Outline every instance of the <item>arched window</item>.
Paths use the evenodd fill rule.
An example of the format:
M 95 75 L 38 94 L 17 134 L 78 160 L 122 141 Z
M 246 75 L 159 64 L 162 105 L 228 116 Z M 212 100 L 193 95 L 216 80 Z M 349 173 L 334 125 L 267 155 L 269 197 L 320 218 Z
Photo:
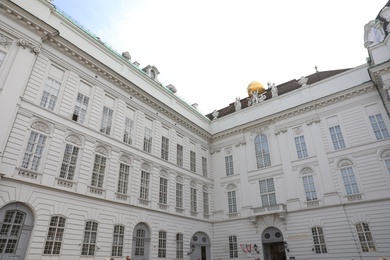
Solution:
M 149 259 L 149 252 L 150 238 L 150 234 L 149 229 L 145 223 L 141 223 L 137 224 L 134 230 L 133 237 L 132 254 L 133 258 L 137 258 L 137 259 L 141 257 L 143 259 Z
M 254 141 L 255 147 L 257 166 L 258 169 L 263 168 L 269 166 L 271 166 L 270 153 L 267 136 L 263 134 L 259 134 L 261 135 L 257 135 Z

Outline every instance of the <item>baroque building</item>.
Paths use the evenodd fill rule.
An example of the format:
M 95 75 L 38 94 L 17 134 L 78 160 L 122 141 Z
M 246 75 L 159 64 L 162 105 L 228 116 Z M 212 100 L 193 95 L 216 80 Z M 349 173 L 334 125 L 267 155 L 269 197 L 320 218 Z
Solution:
M 0 216 L 0 259 L 124 259 L 128 254 L 133 259 L 305 259 L 377 259 L 390 256 L 390 123 L 389 119 L 390 99 L 390 8 L 388 3 L 364 29 L 364 44 L 370 56 L 366 63 L 354 68 L 320 72 L 278 85 L 269 84 L 268 89 L 256 81 L 248 85 L 248 97 L 234 102 L 205 116 L 177 96 L 175 86 L 163 86 L 158 80 L 159 70 L 151 64 L 142 69 L 137 62 L 132 62 L 129 52 L 118 54 L 46 0 L 0 0 Z

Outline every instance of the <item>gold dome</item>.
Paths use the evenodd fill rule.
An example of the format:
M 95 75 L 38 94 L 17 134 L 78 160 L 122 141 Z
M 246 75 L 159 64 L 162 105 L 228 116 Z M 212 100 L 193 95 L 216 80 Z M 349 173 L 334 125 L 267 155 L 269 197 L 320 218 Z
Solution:
M 263 93 L 265 90 L 264 86 L 260 83 L 258 81 L 254 81 L 250 83 L 247 88 L 248 95 L 251 97 L 253 95 L 250 93 L 258 91 L 258 95 L 259 94 Z

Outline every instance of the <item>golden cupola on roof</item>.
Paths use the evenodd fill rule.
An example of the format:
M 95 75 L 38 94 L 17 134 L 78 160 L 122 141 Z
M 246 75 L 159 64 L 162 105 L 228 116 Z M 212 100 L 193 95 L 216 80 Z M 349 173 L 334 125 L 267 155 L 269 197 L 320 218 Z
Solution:
M 265 91 L 265 87 L 259 82 L 258 81 L 254 81 L 250 83 L 247 88 L 248 95 L 251 97 L 253 93 L 257 91 L 259 95 Z

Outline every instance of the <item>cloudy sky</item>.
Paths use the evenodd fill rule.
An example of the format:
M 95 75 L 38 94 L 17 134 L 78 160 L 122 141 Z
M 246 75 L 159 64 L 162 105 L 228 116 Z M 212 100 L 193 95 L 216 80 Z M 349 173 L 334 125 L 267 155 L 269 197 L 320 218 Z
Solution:
M 113 0 L 54 0 L 53 4 L 75 19 L 118 52 L 129 51 L 133 61 L 139 61 L 141 68 L 151 65 L 156 66 L 160 72 L 159 79 L 164 85 L 173 84 L 178 90 L 177 95 L 189 103 L 198 103 L 200 113 L 206 114 L 226 106 L 234 101 L 236 97 L 245 98 L 247 94 L 246 89 L 249 83 L 255 80 L 266 86 L 267 82 L 278 84 L 312 74 L 317 66 L 319 71 L 356 67 L 366 62 L 367 52 L 363 45 L 364 25 L 375 18 L 387 0 L 275 0 L 271 1 L 259 0 Z

